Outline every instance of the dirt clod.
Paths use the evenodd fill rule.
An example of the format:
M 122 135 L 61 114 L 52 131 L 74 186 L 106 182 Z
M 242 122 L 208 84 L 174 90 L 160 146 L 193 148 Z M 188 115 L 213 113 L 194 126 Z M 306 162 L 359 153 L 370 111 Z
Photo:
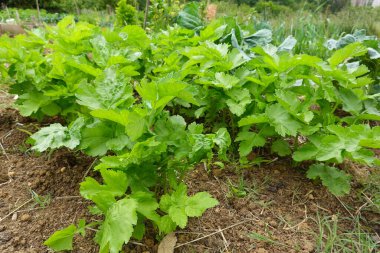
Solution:
M 302 248 L 307 252 L 313 252 L 315 248 L 315 246 L 313 242 L 309 241 L 305 240 L 307 241 L 304 241 Z
M 16 221 L 18 217 L 17 211 L 16 213 L 13 213 L 11 219 L 12 221 Z
M 26 222 L 31 220 L 31 215 L 29 214 L 23 214 L 20 218 L 21 221 Z
M 8 232 L 0 232 L 0 243 L 4 244 L 10 240 L 11 238 L 11 234 Z
M 254 252 L 257 253 L 267 253 L 269 252 L 265 249 L 263 248 L 259 248 Z

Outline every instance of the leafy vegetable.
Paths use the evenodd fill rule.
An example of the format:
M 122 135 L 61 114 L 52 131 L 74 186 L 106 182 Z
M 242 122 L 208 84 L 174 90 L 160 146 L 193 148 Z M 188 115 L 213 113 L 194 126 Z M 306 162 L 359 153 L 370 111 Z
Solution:
M 350 177 L 345 173 L 327 164 L 341 163 L 346 159 L 371 166 L 380 165 L 380 161 L 371 149 L 379 148 L 380 128 L 370 123 L 380 119 L 378 96 L 373 89 L 376 76 L 370 63 L 363 66 L 363 59 L 374 61 L 378 55 L 361 39 L 336 45 L 327 60 L 308 54 L 293 54 L 297 41 L 290 36 L 277 46 L 272 44 L 272 33 L 269 29 L 245 30 L 232 17 L 215 20 L 206 26 L 202 20 L 196 3 L 189 3 L 176 20 L 181 25 L 148 35 L 139 26 L 130 26 L 100 29 L 92 25 L 75 21 L 73 17 L 67 17 L 55 26 L 32 32 L 27 36 L 0 38 L 0 72 L 10 83 L 10 92 L 17 95 L 16 107 L 22 115 L 41 119 L 58 115 L 65 124 L 55 123 L 41 129 L 32 135 L 33 149 L 41 152 L 64 147 L 75 149 L 88 155 L 100 157 L 95 169 L 101 174 L 102 182 L 88 176 L 80 187 L 81 195 L 94 203 L 90 210 L 104 219 L 96 223 L 72 225 L 54 234 L 45 244 L 55 250 L 70 250 L 74 234 L 82 234 L 87 226 L 97 226 L 96 242 L 100 245 L 100 252 L 119 252 L 131 237 L 142 239 L 148 221 L 163 235 L 187 225 L 189 217 L 197 217 L 219 203 L 210 194 L 203 192 L 189 196 L 187 187 L 183 182 L 187 172 L 202 161 L 235 159 L 238 150 L 240 163 L 248 163 L 252 154 L 258 156 L 268 149 L 277 156 L 290 156 L 297 162 L 320 162 L 311 166 L 307 173 L 308 179 L 319 179 L 334 194 L 338 196 L 349 193 Z
M 350 189 L 350 176 L 334 167 L 329 166 L 321 164 L 315 164 L 309 167 L 307 174 L 307 178 L 312 179 L 321 178 L 322 184 L 328 188 L 330 192 L 337 196 L 341 196 L 349 193 Z

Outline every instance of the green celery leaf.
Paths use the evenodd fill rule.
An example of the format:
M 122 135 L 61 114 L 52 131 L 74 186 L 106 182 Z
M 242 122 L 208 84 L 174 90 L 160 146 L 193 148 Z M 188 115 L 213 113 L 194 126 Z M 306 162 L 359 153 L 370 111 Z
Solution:
M 81 82 L 76 92 L 77 102 L 81 105 L 85 106 L 92 110 L 101 109 L 114 109 L 120 105 L 125 104 L 126 109 L 134 102 L 133 91 L 132 86 L 128 84 L 130 80 L 130 78 L 121 73 L 115 67 L 111 67 L 106 69 L 96 78 L 94 82 L 90 84 L 85 81 Z
M 80 184 L 80 192 L 83 197 L 91 200 L 95 196 L 101 193 L 107 192 L 114 196 L 122 196 L 126 192 L 128 185 L 128 181 L 127 177 L 125 173 L 121 171 L 107 170 L 102 170 L 101 173 L 104 183 L 105 184 L 100 184 L 94 179 L 90 177 L 86 177 L 86 180 Z
M 35 113 L 40 109 L 45 106 L 48 106 L 52 99 L 38 92 L 34 91 L 35 92 L 30 92 L 20 95 L 16 102 L 15 107 L 19 110 L 21 115 L 24 116 L 30 116 L 34 113 Z
M 56 231 L 56 232 L 47 239 L 43 244 L 56 251 L 73 250 L 73 239 L 77 229 L 75 225 L 72 224 L 70 225 L 64 229 Z
M 220 203 L 209 194 L 210 193 L 204 192 L 200 192 L 190 197 L 187 200 L 185 211 L 186 211 L 186 215 L 190 217 L 200 217 L 208 208 L 212 208 Z
M 251 153 L 253 147 L 262 147 L 265 145 L 266 141 L 264 137 L 263 137 L 259 134 L 252 132 L 247 132 L 243 131 L 245 132 L 240 132 L 235 140 L 236 141 L 240 142 L 239 149 L 239 153 L 241 157 L 244 157 Z
M 218 144 L 219 149 L 218 153 L 220 158 L 225 159 L 223 160 L 228 160 L 226 153 L 228 149 L 231 144 L 231 139 L 229 134 L 226 128 L 220 128 L 215 134 L 213 141 L 217 146 Z
M 225 89 L 230 89 L 232 88 L 238 84 L 240 80 L 236 77 L 222 72 L 219 72 L 215 73 L 215 78 L 216 80 L 212 83 L 217 87 L 219 87 Z
M 341 63 L 345 60 L 352 57 L 361 56 L 367 53 L 368 49 L 363 44 L 359 42 L 355 42 L 355 43 L 350 44 L 343 48 L 336 50 L 333 54 L 328 60 L 328 61 L 332 66 L 336 66 Z
M 145 114 L 141 114 L 134 111 L 130 111 L 122 110 L 118 112 L 114 110 L 104 109 L 99 109 L 91 112 L 91 115 L 98 118 L 105 119 L 116 122 L 124 126 L 126 134 L 130 137 L 133 142 L 143 135 L 146 130 L 146 125 Z
M 211 208 L 219 204 L 219 203 L 216 199 L 212 198 L 210 194 L 203 192 L 198 193 L 191 197 L 187 197 L 187 188 L 185 184 L 181 183 L 177 188 L 175 192 L 170 195 L 166 194 L 161 197 L 160 204 L 160 209 L 165 212 L 167 212 L 170 219 L 177 225 L 181 228 L 183 228 L 187 225 L 188 217 L 198 217 L 202 215 L 206 209 Z M 169 220 L 165 216 L 161 218 L 161 223 L 159 226 L 161 231 L 170 231 L 173 227 Z
M 182 206 L 181 206 L 174 205 L 169 208 L 168 213 L 173 222 L 178 225 L 182 229 L 186 227 L 188 221 L 188 217 L 186 213 L 185 208 Z
M 144 29 L 141 28 L 141 26 L 135 25 L 126 25 L 121 31 L 121 35 L 127 34 L 124 37 L 128 46 L 132 46 L 143 50 L 147 49 L 149 46 L 150 41 Z
M 331 193 L 337 196 L 342 196 L 350 192 L 350 176 L 342 171 L 338 170 L 337 168 L 328 166 L 323 164 L 312 164 L 307 172 L 307 177 L 310 179 L 315 179 L 320 178 L 324 186 L 326 186 Z
M 80 184 L 80 194 L 86 199 L 92 200 L 104 214 L 115 202 L 115 197 L 123 196 L 126 192 L 129 182 L 124 172 L 120 171 L 106 170 L 104 168 L 101 172 L 103 178 L 104 184 L 100 184 L 94 179 L 90 177 L 86 177 L 85 181 Z
M 137 214 L 136 210 L 138 205 L 137 200 L 125 198 L 118 201 L 110 207 L 105 216 L 105 219 L 96 235 L 95 240 L 99 243 L 100 247 L 100 252 L 120 253 L 124 244 L 128 243 L 132 235 L 134 228 L 133 228 L 137 223 Z
M 327 135 L 328 136 L 323 136 L 318 142 L 314 142 L 314 145 L 318 147 L 318 152 L 316 156 L 316 160 L 321 161 L 327 161 L 331 159 L 335 159 L 339 162 L 343 162 L 342 152 L 344 148 L 344 144 L 337 136 Z
M 272 152 L 276 153 L 280 156 L 286 156 L 291 154 L 291 150 L 288 142 L 284 140 L 279 139 L 274 142 L 273 143 L 271 147 Z
M 167 234 L 174 231 L 176 229 L 177 225 L 170 217 L 169 215 L 166 215 L 162 216 L 158 224 L 158 227 L 160 231 L 160 233 Z
M 250 104 L 252 101 L 250 94 L 248 89 L 244 88 L 243 89 L 235 88 L 230 90 L 226 91 L 226 95 L 230 98 L 226 100 L 226 103 L 232 113 L 238 116 L 240 116 L 245 112 L 246 108 L 246 106 Z
M 113 138 L 114 132 L 110 126 L 103 122 L 97 122 L 93 124 L 86 127 L 82 130 L 82 139 L 80 144 L 80 148 L 84 150 L 88 155 L 94 156 L 105 155 L 108 149 L 107 146 L 107 141 Z
M 193 134 L 189 135 L 190 140 L 190 144 L 192 147 L 191 151 L 188 155 L 191 159 L 192 162 L 198 162 L 209 155 L 211 155 L 211 153 L 213 146 L 213 135 Z
M 349 158 L 360 163 L 365 164 L 369 166 L 373 166 L 376 162 L 377 158 L 376 160 L 375 154 L 373 151 L 366 149 L 359 149 L 358 151 L 352 152 L 346 155 L 349 157 Z
M 252 115 L 242 118 L 238 123 L 239 127 L 261 123 L 267 123 L 268 121 L 268 119 L 266 115 L 264 114 L 258 114 L 256 115 Z
M 42 152 L 48 149 L 56 149 L 62 147 L 67 147 L 72 149 L 79 145 L 80 136 L 76 135 L 71 135 L 67 127 L 62 126 L 60 123 L 54 123 L 47 127 L 42 128 L 37 132 L 30 136 L 30 137 L 34 142 L 35 145 L 31 148 L 38 151 Z
M 134 228 L 133 232 L 132 237 L 140 241 L 143 239 L 145 232 L 146 229 L 145 228 L 144 217 L 138 214 L 138 220 L 136 226 Z
M 352 90 L 346 89 L 342 87 L 338 91 L 343 104 L 343 110 L 355 114 L 359 114 L 361 111 L 363 107 L 363 103 L 362 102 Z
M 227 27 L 221 20 L 217 19 L 216 19 L 206 26 L 206 28 L 200 31 L 200 41 L 215 41 L 223 36 L 224 33 Z
M 298 161 L 303 161 L 308 160 L 315 159 L 315 157 L 318 153 L 318 148 L 314 145 L 311 143 L 307 143 L 303 145 L 294 152 L 292 157 L 293 157 L 294 160 L 300 162 Z
M 136 200 L 138 204 L 136 210 L 139 213 L 145 217 L 155 222 L 159 222 L 160 217 L 156 212 L 156 211 L 159 206 L 155 197 L 153 193 L 149 192 L 145 192 L 139 191 L 141 192 L 136 192 L 128 196 L 132 199 Z
M 272 126 L 274 126 L 277 133 L 284 137 L 285 136 L 287 135 L 296 136 L 298 131 L 302 128 L 302 124 L 296 120 L 279 104 L 275 104 L 267 107 L 266 112 L 266 114 Z

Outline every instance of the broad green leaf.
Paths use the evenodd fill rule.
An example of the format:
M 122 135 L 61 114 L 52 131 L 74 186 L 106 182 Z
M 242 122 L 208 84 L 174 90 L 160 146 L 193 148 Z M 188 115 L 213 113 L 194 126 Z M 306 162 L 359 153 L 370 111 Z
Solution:
M 149 46 L 150 41 L 144 29 L 141 28 L 141 26 L 135 25 L 127 25 L 121 30 L 121 34 L 125 40 L 128 46 L 130 46 L 138 48 L 144 50 L 148 48 Z
M 337 125 L 333 125 L 327 126 L 327 128 L 330 132 L 334 134 L 340 139 L 342 146 L 346 151 L 351 152 L 357 151 L 360 147 L 359 144 L 361 140 L 369 138 L 372 138 L 372 129 L 367 125 L 361 124 L 363 125 L 353 125 L 345 127 Z
M 173 222 L 178 225 L 182 229 L 186 227 L 188 221 L 188 217 L 186 213 L 185 207 L 176 205 L 173 205 L 169 207 L 168 213 Z
M 311 143 L 307 143 L 303 145 L 294 152 L 292 158 L 296 161 L 303 161 L 308 160 L 315 159 L 315 157 L 318 153 L 318 148 L 314 145 Z
M 135 87 L 140 96 L 147 102 L 149 103 L 149 107 L 153 107 L 155 109 L 160 109 L 164 108 L 167 104 L 175 98 L 180 98 L 187 102 L 198 105 L 198 103 L 191 92 L 187 90 L 188 84 L 182 81 L 178 78 L 169 76 L 158 80 L 153 82 L 143 82 L 138 86 Z
M 314 145 L 318 147 L 318 152 L 316 156 L 316 160 L 321 161 L 327 161 L 331 159 L 335 159 L 339 162 L 342 162 L 343 160 L 342 156 L 342 152 L 344 148 L 344 144 L 343 143 L 338 137 L 330 135 L 328 135 L 323 137 L 320 141 L 314 143 Z
M 233 89 L 226 91 L 226 95 L 230 98 L 226 100 L 226 103 L 232 113 L 238 116 L 240 116 L 245 112 L 246 108 L 246 106 L 250 104 L 252 101 L 250 94 L 248 90 L 249 89 L 242 88 L 244 89 Z
M 99 76 L 102 74 L 102 70 L 98 68 L 92 66 L 86 63 L 78 59 L 65 61 L 67 65 L 78 69 L 85 73 L 95 77 Z
M 107 141 L 113 138 L 114 131 L 106 124 L 102 122 L 98 122 L 90 126 L 85 127 L 82 131 L 82 137 L 80 145 L 80 148 L 85 151 L 89 155 L 94 156 L 105 155 L 108 149 L 107 146 Z
M 228 149 L 231 144 L 231 139 L 229 134 L 226 128 L 220 128 L 215 134 L 213 141 L 219 148 L 218 153 L 220 158 L 225 159 L 223 160 L 228 160 L 226 153 Z
M 43 244 L 56 251 L 73 250 L 73 239 L 77 229 L 75 225 L 72 224 L 70 225 L 64 229 L 56 231 L 56 232 L 47 239 Z
M 187 200 L 185 211 L 187 216 L 192 217 L 200 217 L 206 210 L 215 206 L 219 204 L 220 203 L 209 194 L 210 193 L 204 192 L 200 192 L 190 197 Z
M 342 196 L 350 192 L 350 176 L 342 171 L 337 169 L 338 168 L 328 166 L 323 164 L 312 164 L 307 172 L 307 177 L 310 179 L 315 179 L 320 178 L 324 186 L 326 186 L 331 193 L 337 196 Z
M 227 27 L 226 23 L 225 25 L 221 20 L 215 19 L 217 20 L 214 20 L 209 24 L 204 29 L 200 31 L 200 41 L 205 41 L 209 40 L 210 41 L 214 41 L 222 37 Z
M 106 170 L 104 168 L 101 172 L 103 178 L 104 184 L 100 184 L 94 179 L 90 177 L 86 177 L 85 181 L 80 184 L 80 194 L 85 198 L 93 201 L 99 209 L 104 213 L 116 202 L 115 197 L 123 196 L 126 192 L 129 182 L 124 172 L 120 171 Z
M 348 112 L 355 114 L 359 114 L 363 107 L 363 103 L 362 102 L 355 94 L 352 90 L 346 89 L 341 87 L 339 90 L 339 94 L 341 99 L 343 103 L 343 109 Z
M 118 201 L 110 207 L 105 216 L 105 219 L 96 235 L 96 240 L 100 246 L 100 252 L 120 253 L 124 244 L 128 243 L 132 235 L 134 227 L 137 223 L 137 212 L 136 212 L 138 204 L 136 200 L 132 199 L 125 198 Z
M 367 147 L 375 149 L 379 149 L 380 147 L 380 136 L 377 136 L 377 139 L 364 139 L 360 140 L 359 144 L 364 147 Z
M 145 220 L 143 216 L 142 215 L 138 215 L 138 220 L 136 226 L 134 228 L 133 232 L 132 237 L 140 241 L 143 239 L 145 232 L 146 229 L 145 228 L 144 220 Z
M 291 51 L 295 46 L 297 42 L 297 41 L 294 37 L 290 35 L 290 36 L 287 37 L 281 44 L 278 48 L 278 51 Z
M 372 165 L 376 164 L 376 160 L 380 160 L 375 157 L 375 153 L 373 151 L 366 149 L 362 148 L 354 152 L 351 152 L 347 154 L 347 157 L 353 160 L 362 164 L 365 164 L 369 166 L 374 166 Z
M 129 111 L 123 110 L 118 112 L 114 110 L 100 109 L 91 112 L 91 115 L 98 118 L 105 119 L 119 123 L 125 127 L 125 131 L 131 139 L 133 141 L 137 140 L 146 130 L 146 125 L 145 116 L 133 111 Z
M 355 42 L 355 43 L 350 44 L 343 48 L 339 49 L 336 51 L 334 53 L 328 60 L 329 63 L 334 67 L 341 63 L 345 60 L 352 57 L 361 56 L 367 53 L 368 49 L 363 44 L 359 42 Z
M 273 143 L 271 147 L 271 151 L 278 154 L 280 156 L 286 156 L 291 154 L 291 150 L 288 142 L 284 140 L 279 139 L 274 142 Z
M 259 134 L 252 132 L 247 132 L 243 131 L 245 132 L 240 132 L 235 140 L 236 141 L 240 142 L 239 147 L 239 153 L 241 157 L 244 157 L 251 153 L 253 147 L 261 147 L 265 145 L 266 141 L 264 137 L 263 137 Z
M 219 204 L 219 202 L 213 198 L 208 193 L 202 192 L 198 193 L 191 197 L 187 197 L 187 188 L 185 184 L 181 183 L 177 188 L 175 192 L 170 195 L 166 194 L 161 197 L 160 204 L 160 209 L 168 214 L 168 216 L 178 227 L 183 228 L 187 226 L 188 217 L 198 217 L 202 215 L 206 209 L 211 208 Z M 167 231 L 172 230 L 173 226 L 166 216 L 161 218 L 160 231 Z
M 237 85 L 238 84 L 240 80 L 234 76 L 222 72 L 219 72 L 215 73 L 215 78 L 216 80 L 212 83 L 217 87 L 219 87 L 225 89 L 230 89 Z
M 80 192 L 83 197 L 87 199 L 92 200 L 96 196 L 100 194 L 106 193 L 106 192 L 115 197 L 119 197 L 125 194 L 128 186 L 128 182 L 126 174 L 122 171 L 106 170 L 102 170 L 101 173 L 104 183 L 105 184 L 100 184 L 94 179 L 90 177 L 86 177 L 85 181 L 80 184 Z
M 268 121 L 268 119 L 266 115 L 264 114 L 259 114 L 257 115 L 252 115 L 242 118 L 238 123 L 239 127 L 261 123 L 267 123 Z
M 296 136 L 298 131 L 302 128 L 302 124 L 296 120 L 279 104 L 275 104 L 267 107 L 266 112 L 266 116 L 267 116 L 269 120 L 271 125 L 274 126 L 277 133 L 284 137 L 285 136 L 287 135 Z
M 31 148 L 40 152 L 46 151 L 48 149 L 56 149 L 62 147 L 67 147 L 72 149 L 79 145 L 80 136 L 76 135 L 71 135 L 67 127 L 62 126 L 60 123 L 55 123 L 43 128 L 29 137 L 34 141 L 34 146 Z
M 192 2 L 187 4 L 186 4 L 183 10 L 179 12 L 177 19 L 177 22 L 179 25 L 188 29 L 197 30 L 201 29 L 203 27 L 203 23 L 199 10 L 199 4 L 196 2 Z
M 118 111 L 106 109 L 99 109 L 95 110 L 92 110 L 90 114 L 96 118 L 105 119 L 116 122 L 122 125 L 127 125 L 128 121 L 128 119 L 129 111 L 124 110 Z
M 167 234 L 174 231 L 176 229 L 177 225 L 170 217 L 169 215 L 166 215 L 162 216 L 158 224 L 158 227 L 160 231 L 160 233 Z
M 139 213 L 150 220 L 154 221 L 155 222 L 159 222 L 160 217 L 156 212 L 156 211 L 159 206 L 155 197 L 153 193 L 139 191 L 141 192 L 136 192 L 131 194 L 129 197 L 132 199 L 136 200 L 138 204 L 136 210 Z
M 38 92 L 29 92 L 22 94 L 17 100 L 15 106 L 20 112 L 21 116 L 30 116 L 34 113 L 35 113 L 41 108 L 48 105 L 51 101 L 51 99 Z
M 116 67 L 111 67 L 106 69 L 95 79 L 93 83 L 87 83 L 85 80 L 80 83 L 78 88 L 76 92 L 76 97 L 78 98 L 77 103 L 81 105 L 85 106 L 92 110 L 101 109 L 114 109 L 123 104 L 127 109 L 135 100 L 133 96 L 132 86 L 128 84 L 130 80 L 130 77 L 127 77 L 123 74 L 117 71 Z

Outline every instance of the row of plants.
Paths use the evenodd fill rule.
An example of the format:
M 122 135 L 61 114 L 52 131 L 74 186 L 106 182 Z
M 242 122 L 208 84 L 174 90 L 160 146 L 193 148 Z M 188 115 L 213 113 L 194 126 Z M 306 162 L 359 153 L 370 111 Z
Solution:
M 41 9 L 38 17 L 38 13 L 36 9 L 26 9 L 6 8 L 8 9 L 4 9 L 0 10 L 0 22 L 4 22 L 8 19 L 12 19 L 18 22 L 18 23 L 25 22 L 42 22 L 50 24 L 59 22 L 66 15 L 62 13 L 50 13 L 43 9 Z
M 0 10 L 0 22 L 5 22 L 8 20 L 12 20 L 12 21 L 22 25 L 26 25 L 30 24 L 37 25 L 43 23 L 53 25 L 57 23 L 69 14 L 65 13 L 52 13 L 48 12 L 44 9 L 40 9 L 39 14 L 36 9 L 24 9 L 8 8 Z M 98 11 L 87 9 L 83 9 L 79 12 L 75 16 L 76 21 L 81 21 L 101 26 L 112 26 L 115 22 L 115 15 L 110 13 L 106 11 Z
M 152 0 L 149 5 L 147 17 L 145 19 L 145 9 L 141 10 L 138 1 L 132 1 L 120 0 L 113 7 L 106 10 L 86 9 L 79 9 L 74 11 L 69 8 L 64 12 L 54 13 L 47 12 L 45 9 L 40 9 L 40 13 L 35 9 L 25 9 L 7 8 L 0 10 L 0 22 L 6 22 L 8 19 L 19 24 L 32 24 L 36 25 L 43 23 L 53 25 L 57 23 L 65 17 L 71 15 L 67 13 L 75 13 L 75 20 L 85 22 L 103 27 L 131 25 L 138 25 L 143 24 L 153 30 L 158 30 L 164 28 L 175 21 L 175 19 L 182 5 L 179 1 L 174 1 L 171 3 L 161 0 Z
M 373 124 L 380 119 L 378 94 L 369 92 L 374 81 L 370 76 L 370 69 L 359 61 L 367 56 L 372 61 L 378 61 L 379 53 L 359 40 L 334 49 L 328 59 L 302 53 L 292 53 L 297 42 L 293 37 L 288 37 L 279 45 L 272 45 L 271 30 L 242 29 L 233 18 L 218 19 L 205 26 L 194 5 L 189 5 L 178 17 L 179 24 L 160 32 L 148 35 L 138 25 L 109 29 L 75 21 L 73 17 L 66 17 L 54 27 L 47 26 L 14 38 L 0 37 L 0 70 L 2 82 L 9 83 L 11 93 L 19 96 L 15 105 L 21 115 L 41 119 L 58 115 L 65 123 L 53 123 L 30 136 L 31 149 L 41 152 L 64 147 L 81 151 L 87 155 L 99 157 L 99 162 L 95 167 L 102 177 L 102 183 L 89 176 L 80 184 L 80 195 L 94 203 L 90 208 L 91 213 L 102 216 L 103 220 L 86 224 L 83 220 L 53 234 L 44 244 L 55 250 L 71 250 L 74 234 L 84 235 L 87 227 L 97 227 L 95 240 L 100 246 L 100 252 L 119 252 L 131 237 L 142 240 L 147 226 L 153 226 L 161 236 L 186 226 L 189 217 L 200 217 L 205 210 L 218 204 L 217 200 L 204 191 L 189 197 L 184 180 L 188 172 L 201 161 L 217 164 L 237 160 L 242 164 L 258 163 L 269 156 L 291 157 L 299 167 L 308 167 L 307 178 L 320 180 L 336 196 L 347 194 L 350 190 L 350 176 L 336 166 L 348 160 L 371 166 L 380 165 L 372 149 L 380 147 L 380 127 Z

